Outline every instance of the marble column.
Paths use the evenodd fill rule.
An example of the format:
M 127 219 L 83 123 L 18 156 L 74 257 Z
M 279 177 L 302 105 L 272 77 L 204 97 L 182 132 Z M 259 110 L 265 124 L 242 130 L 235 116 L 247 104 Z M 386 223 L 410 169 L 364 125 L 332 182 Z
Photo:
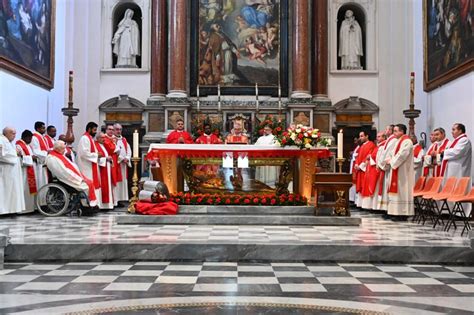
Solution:
M 312 12 L 313 20 L 313 31 L 312 35 L 314 46 L 312 57 L 312 89 L 313 97 L 317 98 L 328 99 L 328 0 L 313 0 L 313 8 Z
M 187 97 L 186 79 L 187 51 L 187 8 L 188 0 L 169 0 L 170 6 L 169 37 L 169 86 L 168 97 Z
M 293 19 L 292 32 L 293 36 L 292 43 L 292 87 L 291 98 L 311 98 L 310 89 L 309 71 L 311 62 L 309 53 L 310 47 L 310 20 L 309 16 L 310 4 L 310 0 L 293 0 Z
M 151 34 L 152 38 L 151 49 L 151 98 L 164 98 L 166 94 L 167 84 L 167 66 L 168 62 L 167 49 L 167 0 L 152 0 L 152 30 Z

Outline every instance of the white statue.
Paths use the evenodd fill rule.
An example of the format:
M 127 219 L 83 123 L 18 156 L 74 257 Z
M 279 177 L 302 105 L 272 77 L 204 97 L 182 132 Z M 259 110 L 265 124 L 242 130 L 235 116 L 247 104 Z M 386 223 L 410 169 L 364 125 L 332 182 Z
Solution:
M 125 10 L 124 18 L 120 22 L 114 35 L 112 40 L 113 48 L 113 52 L 117 57 L 116 67 L 123 68 L 136 68 L 136 56 L 140 55 L 140 36 L 138 24 L 132 19 L 134 12 L 130 9 Z
M 345 18 L 341 25 L 340 29 L 339 50 L 339 57 L 341 57 L 341 69 L 346 70 L 361 70 L 362 68 L 360 58 L 363 54 L 362 33 L 359 23 L 355 19 L 352 10 L 347 10 L 345 13 Z

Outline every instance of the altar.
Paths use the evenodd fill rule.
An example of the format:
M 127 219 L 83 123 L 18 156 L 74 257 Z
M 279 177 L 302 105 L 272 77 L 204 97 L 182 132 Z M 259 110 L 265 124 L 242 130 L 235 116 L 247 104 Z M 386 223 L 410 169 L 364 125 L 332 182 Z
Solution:
M 257 194 L 262 193 L 288 194 L 290 182 L 292 185 L 292 192 L 311 199 L 312 179 L 316 169 L 318 158 L 328 158 L 331 154 L 327 148 L 315 148 L 307 150 L 291 147 L 259 146 L 245 145 L 207 145 L 185 144 L 151 144 L 147 156 L 147 161 L 155 161 L 159 163 L 164 183 L 168 186 L 170 193 L 177 193 L 185 190 L 185 183 L 190 192 L 206 193 L 210 192 L 214 193 L 218 192 L 247 193 Z M 275 166 L 276 180 L 273 187 L 266 186 L 252 178 L 252 167 Z M 206 177 L 198 169 L 204 167 L 215 171 L 216 176 Z

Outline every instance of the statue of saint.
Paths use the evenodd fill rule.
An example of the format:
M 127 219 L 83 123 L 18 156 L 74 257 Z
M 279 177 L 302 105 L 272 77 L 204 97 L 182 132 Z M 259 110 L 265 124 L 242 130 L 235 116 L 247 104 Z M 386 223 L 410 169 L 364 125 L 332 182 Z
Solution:
M 113 52 L 117 57 L 117 62 L 115 66 L 118 68 L 137 68 L 136 60 L 136 56 L 140 55 L 140 34 L 137 22 L 132 19 L 134 13 L 132 9 L 128 9 L 125 11 L 124 18 L 120 22 L 114 35 L 112 40 L 113 48 Z
M 363 56 L 362 31 L 359 24 L 355 18 L 352 10 L 347 10 L 345 13 L 345 18 L 341 25 L 339 33 L 339 57 L 341 57 L 341 69 L 346 70 L 361 70 L 362 68 L 360 60 L 360 57 Z

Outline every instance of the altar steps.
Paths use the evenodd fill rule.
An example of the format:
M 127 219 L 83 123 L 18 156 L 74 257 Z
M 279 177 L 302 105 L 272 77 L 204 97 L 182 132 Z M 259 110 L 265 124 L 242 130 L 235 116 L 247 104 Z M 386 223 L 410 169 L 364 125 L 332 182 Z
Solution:
M 316 226 L 358 226 L 361 222 L 360 218 L 336 216 L 324 215 L 326 216 L 314 216 L 314 207 L 308 206 L 180 206 L 178 215 L 149 215 L 145 216 L 139 215 L 123 215 L 117 216 L 117 224 L 135 224 L 158 225 L 293 225 Z

